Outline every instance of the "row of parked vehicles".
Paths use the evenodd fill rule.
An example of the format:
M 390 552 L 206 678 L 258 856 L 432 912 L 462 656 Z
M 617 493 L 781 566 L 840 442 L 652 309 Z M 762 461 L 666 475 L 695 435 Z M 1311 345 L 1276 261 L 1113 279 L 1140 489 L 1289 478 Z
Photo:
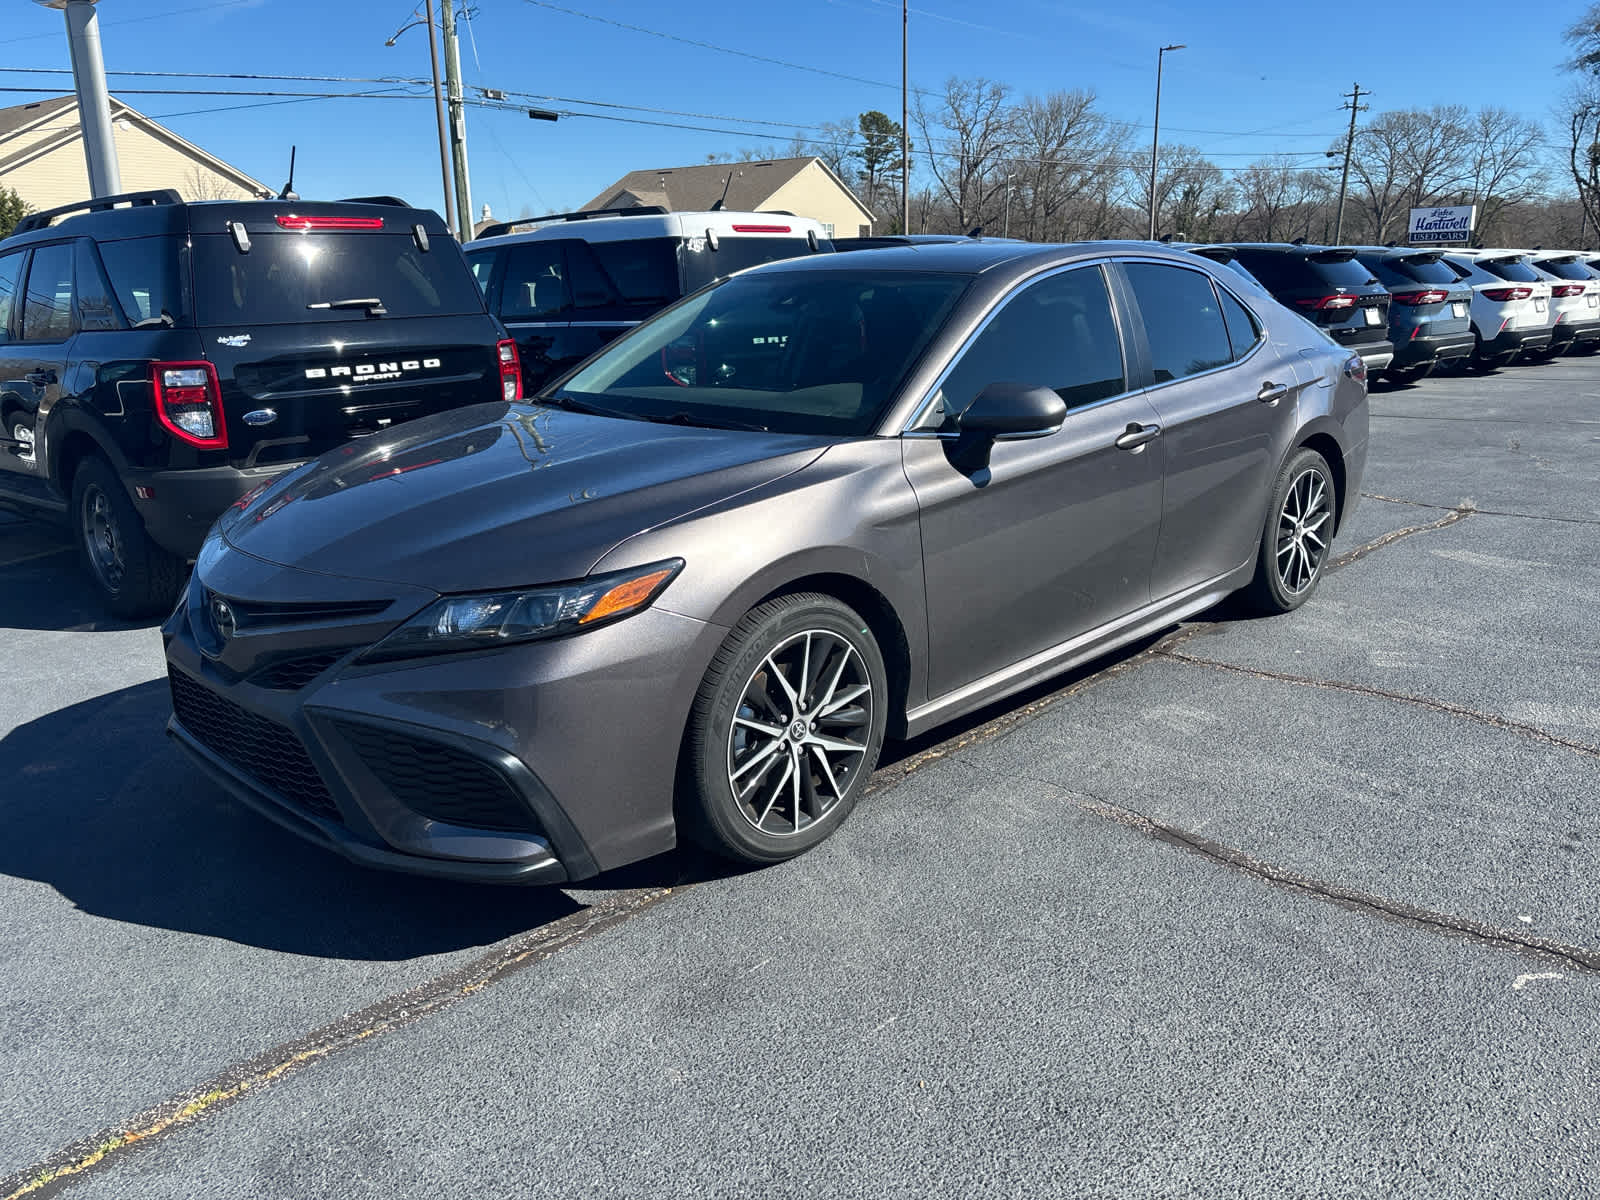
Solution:
M 1600 255 L 1577 251 L 1369 246 L 1331 246 L 1292 244 L 1187 245 L 1183 248 L 1225 264 L 1361 356 L 1371 372 L 1394 384 L 1413 383 L 1436 370 L 1465 366 L 1487 369 L 1600 349 Z

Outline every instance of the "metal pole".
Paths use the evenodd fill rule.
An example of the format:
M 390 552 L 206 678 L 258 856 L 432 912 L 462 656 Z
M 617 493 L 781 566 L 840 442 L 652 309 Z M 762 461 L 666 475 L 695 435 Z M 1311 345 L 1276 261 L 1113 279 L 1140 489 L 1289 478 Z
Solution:
M 1009 238 L 1009 214 L 1011 199 L 1011 194 L 1012 176 L 1008 174 L 1006 178 L 1004 211 L 1003 230 L 1003 236 Z
M 121 193 L 120 170 L 112 123 L 94 0 L 66 0 L 65 14 L 81 129 L 84 142 L 91 198 Z
M 431 63 L 432 83 L 436 105 L 436 118 L 439 146 L 440 162 L 447 228 L 457 228 L 454 200 L 452 193 L 446 110 L 440 74 L 439 55 L 433 0 L 425 0 L 426 21 Z
M 458 217 L 458 238 L 462 243 L 470 240 L 473 233 L 472 207 L 469 180 L 464 112 L 460 74 L 460 55 L 455 23 L 454 0 L 442 0 L 442 33 L 444 44 L 447 97 L 450 113 L 450 131 Z
M 1342 241 L 1342 224 L 1356 127 L 1357 115 L 1360 110 L 1359 102 L 1362 94 L 1359 83 L 1354 83 L 1350 101 L 1351 115 L 1336 213 L 1333 240 L 1335 246 Z M 1382 237 L 1381 229 L 1377 236 Z
M 1184 44 L 1176 44 L 1158 48 L 1158 67 L 1156 84 L 1151 161 L 1149 184 L 1149 207 L 1148 240 L 1154 241 L 1156 237 L 1157 221 L 1157 197 L 1156 193 L 1159 140 L 1159 126 L 1163 59 L 1166 52 L 1185 48 Z
M 908 14 L 909 0 L 903 0 L 902 7 L 902 139 L 901 232 L 909 234 L 909 173 L 908 74 Z

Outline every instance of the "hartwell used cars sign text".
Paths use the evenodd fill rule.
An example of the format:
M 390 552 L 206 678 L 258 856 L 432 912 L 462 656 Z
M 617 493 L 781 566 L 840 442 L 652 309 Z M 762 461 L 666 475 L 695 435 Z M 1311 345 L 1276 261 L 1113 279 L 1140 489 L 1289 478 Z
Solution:
M 1413 243 L 1467 243 L 1475 225 L 1476 206 L 1446 206 L 1446 207 L 1410 208 L 1409 241 Z

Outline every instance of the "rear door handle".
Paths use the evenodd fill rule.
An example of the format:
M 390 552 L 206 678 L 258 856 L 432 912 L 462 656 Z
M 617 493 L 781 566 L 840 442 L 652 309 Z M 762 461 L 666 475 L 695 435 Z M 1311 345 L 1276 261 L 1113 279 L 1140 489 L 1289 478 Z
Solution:
M 1130 423 L 1127 427 L 1125 432 L 1116 439 L 1115 444 L 1118 448 L 1135 451 L 1159 435 L 1162 427 L 1158 424 L 1142 425 L 1135 423 Z
M 1288 395 L 1289 387 L 1285 384 L 1276 384 L 1269 381 L 1263 384 L 1257 395 L 1258 400 L 1269 405 L 1275 404 Z
M 55 383 L 57 379 L 55 371 L 47 369 L 27 373 L 24 378 L 29 383 L 36 386 L 45 386 Z

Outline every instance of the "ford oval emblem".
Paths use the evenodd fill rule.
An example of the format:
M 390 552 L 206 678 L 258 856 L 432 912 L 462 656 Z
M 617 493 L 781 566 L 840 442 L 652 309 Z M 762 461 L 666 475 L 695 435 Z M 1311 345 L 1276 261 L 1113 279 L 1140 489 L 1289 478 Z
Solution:
M 277 415 L 274 409 L 262 409 L 245 413 L 242 419 L 248 426 L 257 427 L 269 425 L 277 419 Z

